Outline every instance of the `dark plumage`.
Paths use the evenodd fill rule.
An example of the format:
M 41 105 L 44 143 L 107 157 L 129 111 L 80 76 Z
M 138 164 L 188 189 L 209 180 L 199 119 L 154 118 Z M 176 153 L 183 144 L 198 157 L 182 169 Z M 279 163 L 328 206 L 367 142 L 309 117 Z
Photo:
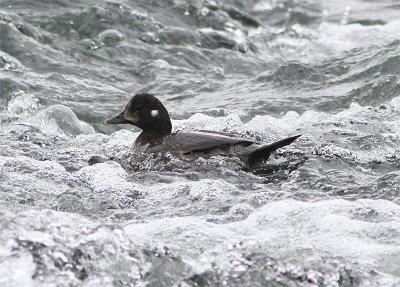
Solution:
M 277 149 L 290 144 L 300 136 L 299 135 L 283 139 L 268 145 L 265 145 L 241 138 L 233 135 L 210 131 L 177 132 L 171 133 L 172 127 L 169 115 L 163 104 L 151 94 L 144 93 L 135 95 L 128 103 L 123 111 L 115 116 L 107 120 L 106 123 L 111 124 L 132 124 L 142 129 L 142 131 L 136 140 L 132 150 L 137 152 L 156 153 L 164 153 L 169 152 L 173 154 L 189 155 L 193 156 L 208 157 L 215 155 L 230 156 L 236 156 L 250 166 L 253 166 L 269 158 L 270 154 Z

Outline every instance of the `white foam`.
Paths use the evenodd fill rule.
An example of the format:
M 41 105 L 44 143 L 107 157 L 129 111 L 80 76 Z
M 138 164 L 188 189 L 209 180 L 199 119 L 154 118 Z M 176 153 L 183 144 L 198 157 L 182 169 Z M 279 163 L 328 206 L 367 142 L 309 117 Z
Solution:
M 266 34 L 275 34 L 279 36 L 268 42 L 268 51 L 262 56 L 267 59 L 283 59 L 285 62 L 290 61 L 299 61 L 305 63 L 320 63 L 321 59 L 334 56 L 354 49 L 372 46 L 383 46 L 392 42 L 400 38 L 397 32 L 400 28 L 400 21 L 392 21 L 384 25 L 367 25 L 353 24 L 343 25 L 336 23 L 323 21 L 318 29 L 298 24 L 291 25 L 291 29 L 295 32 L 296 37 L 292 37 L 290 34 L 282 33 L 282 29 L 273 27 L 262 29 L 254 29 L 251 33 Z
M 127 194 L 131 192 L 135 192 L 138 190 L 143 190 L 143 187 L 137 184 L 126 180 L 127 174 L 125 170 L 116 162 L 112 161 L 107 162 L 93 165 L 94 166 L 88 166 L 81 169 L 74 174 L 83 181 L 95 192 L 99 192 L 118 193 Z
M 19 90 L 13 93 L 10 101 L 7 106 L 7 111 L 13 116 L 20 116 L 25 117 L 37 111 L 39 107 L 38 100 L 31 95 L 27 94 L 23 91 Z
M 400 252 L 400 240 L 396 235 L 400 230 L 400 207 L 390 201 L 380 200 L 359 200 L 355 201 L 333 200 L 311 203 L 289 200 L 282 200 L 267 204 L 252 213 L 246 220 L 224 224 L 211 223 L 200 217 L 187 217 L 165 218 L 142 224 L 129 224 L 123 229 L 129 234 L 141 235 L 141 243 L 159 246 L 166 246 L 185 255 L 189 261 L 194 260 L 199 261 L 198 256 L 203 255 L 205 259 L 210 256 L 209 263 L 216 259 L 211 254 L 219 255 L 227 252 L 230 245 L 240 243 L 243 248 L 251 250 L 261 248 L 268 251 L 270 256 L 288 257 L 297 256 L 307 251 L 310 256 L 321 256 L 320 261 L 325 256 L 346 258 L 361 265 L 375 264 L 384 259 L 390 260 L 389 255 Z
M 55 161 L 41 161 L 23 156 L 17 156 L 15 157 L 0 157 L 0 164 L 1 172 L 4 172 L 5 179 L 3 179 L 5 186 L 13 186 L 18 187 L 18 192 L 39 192 L 43 194 L 61 194 L 69 189 L 68 183 L 74 182 L 73 176 L 65 170 L 65 168 Z
M 19 253 L 19 256 L 10 257 L 0 262 L 0 285 L 3 286 L 15 287 L 24 286 L 28 287 L 32 286 L 36 286 L 33 277 L 36 268 L 36 264 L 35 264 L 31 254 L 25 252 L 23 253 Z

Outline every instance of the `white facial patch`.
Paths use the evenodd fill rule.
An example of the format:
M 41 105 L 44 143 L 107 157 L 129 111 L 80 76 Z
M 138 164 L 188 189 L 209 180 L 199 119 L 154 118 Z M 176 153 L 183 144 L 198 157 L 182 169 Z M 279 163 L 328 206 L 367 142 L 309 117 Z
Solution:
M 152 117 L 155 117 L 159 115 L 159 111 L 157 110 L 151 110 L 151 113 Z

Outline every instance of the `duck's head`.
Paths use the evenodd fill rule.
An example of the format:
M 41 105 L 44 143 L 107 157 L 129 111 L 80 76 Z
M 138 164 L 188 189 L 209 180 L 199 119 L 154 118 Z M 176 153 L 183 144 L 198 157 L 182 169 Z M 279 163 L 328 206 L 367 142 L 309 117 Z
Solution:
M 132 124 L 142 129 L 146 134 L 157 136 L 163 136 L 170 133 L 172 129 L 172 127 L 169 115 L 165 107 L 157 98 L 152 95 L 147 93 L 134 95 L 126 106 L 124 110 L 115 116 L 109 119 L 107 119 L 105 123 L 110 124 Z

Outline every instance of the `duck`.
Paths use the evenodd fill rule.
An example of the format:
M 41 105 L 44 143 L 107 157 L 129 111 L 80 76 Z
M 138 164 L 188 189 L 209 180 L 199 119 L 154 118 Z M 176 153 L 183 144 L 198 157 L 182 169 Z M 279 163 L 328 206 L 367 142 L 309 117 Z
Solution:
M 206 158 L 219 155 L 229 157 L 237 157 L 250 167 L 254 167 L 262 162 L 267 161 L 271 154 L 278 149 L 291 144 L 302 135 L 291 136 L 269 144 L 257 142 L 236 136 L 231 134 L 205 130 L 183 131 L 172 132 L 172 123 L 168 112 L 164 105 L 154 95 L 147 93 L 141 93 L 133 96 L 121 112 L 105 121 L 106 124 L 128 124 L 136 126 L 142 130 L 132 147 L 131 152 L 138 153 L 169 153 L 186 157 L 195 158 L 201 157 Z

